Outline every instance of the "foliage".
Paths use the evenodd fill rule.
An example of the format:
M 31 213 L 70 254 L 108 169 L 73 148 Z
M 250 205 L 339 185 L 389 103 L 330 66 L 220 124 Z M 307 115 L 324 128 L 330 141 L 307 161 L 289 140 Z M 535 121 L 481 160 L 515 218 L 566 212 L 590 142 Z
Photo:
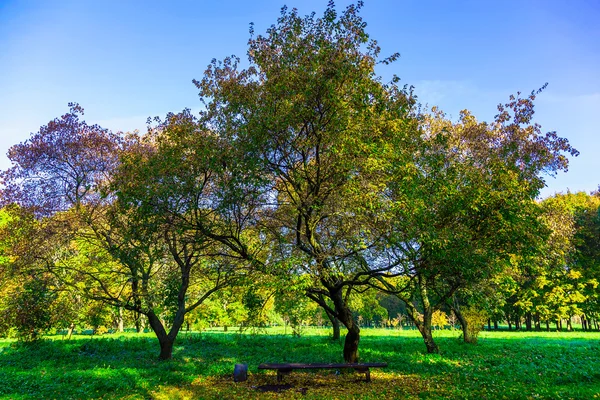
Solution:
M 457 122 L 449 121 L 442 112 L 434 108 L 420 117 L 420 136 L 414 137 L 411 162 L 396 165 L 387 184 L 390 202 L 386 212 L 388 224 L 377 224 L 385 230 L 390 249 L 389 257 L 397 260 L 398 268 L 379 278 L 378 288 L 396 294 L 407 306 L 409 316 L 422 333 L 429 352 L 439 351 L 431 335 L 431 317 L 434 311 L 444 306 L 457 292 L 475 287 L 499 274 L 515 255 L 526 257 L 533 255 L 536 244 L 544 241 L 548 233 L 538 217 L 542 211 L 534 200 L 544 183 L 542 173 L 553 173 L 567 167 L 566 154 L 578 154 L 566 141 L 552 132 L 542 135 L 540 126 L 533 123 L 534 101 L 541 89 L 524 98 L 511 96 L 509 102 L 499 106 L 500 112 L 493 123 L 479 122 L 465 109 Z M 398 276 L 408 278 L 399 281 Z
M 2 313 L 3 324 L 5 328 L 15 328 L 17 339 L 27 342 L 31 342 L 40 339 L 41 335 L 50 329 L 52 325 L 53 316 L 52 312 L 53 304 L 56 298 L 56 294 L 50 287 L 50 281 L 47 277 L 39 276 L 32 276 L 27 278 L 20 289 L 13 292 L 8 299 L 5 307 Z
M 507 318 L 513 321 L 519 329 L 520 317 L 525 316 L 525 329 L 541 329 L 541 323 L 555 322 L 559 329 L 561 320 L 570 318 L 575 315 L 581 315 L 584 321 L 597 317 L 596 288 L 598 284 L 597 253 L 597 235 L 599 223 L 598 215 L 599 203 L 597 197 L 581 192 L 577 193 L 558 194 L 542 201 L 541 206 L 543 213 L 540 217 L 550 234 L 547 240 L 538 242 L 538 251 L 530 257 L 513 259 L 509 268 L 496 278 L 496 286 L 500 291 L 505 302 L 504 310 Z
M 248 318 L 248 312 L 242 301 L 242 289 L 234 287 L 229 287 L 220 291 L 218 296 L 214 296 L 208 299 L 195 310 L 189 313 L 185 318 L 190 319 L 195 330 L 201 330 L 208 326 L 221 326 L 226 330 L 231 326 L 241 326 Z
M 488 316 L 486 312 L 477 308 L 473 306 L 469 306 L 461 309 L 462 317 L 466 320 L 467 324 L 467 337 L 470 339 L 471 343 L 476 343 L 480 332 L 483 330 L 484 326 L 488 319 Z
M 448 317 L 446 313 L 441 310 L 437 310 L 433 312 L 432 317 L 431 325 L 438 328 L 439 329 L 443 328 L 447 325 L 449 325 Z
M 235 163 L 243 166 L 248 176 L 255 174 L 265 181 L 252 180 L 265 200 L 259 213 L 264 217 L 261 224 L 272 238 L 277 265 L 286 265 L 281 259 L 294 259 L 295 274 L 309 274 L 313 285 L 305 290 L 310 298 L 326 310 L 328 315 L 344 324 L 350 333 L 346 336 L 345 359 L 350 362 L 358 359 L 359 328 L 347 300 L 355 286 L 366 286 L 370 272 L 362 267 L 362 253 L 378 241 L 365 227 L 365 220 L 377 218 L 380 172 L 395 159 L 405 132 L 411 125 L 410 108 L 414 102 L 409 91 L 398 87 L 396 77 L 390 84 L 382 84 L 374 69 L 377 62 L 392 62 L 397 56 L 379 60 L 380 49 L 365 31 L 365 25 L 359 13 L 363 3 L 357 3 L 339 14 L 330 3 L 321 18 L 312 14 L 303 18 L 293 9 L 283 8 L 279 19 L 264 35 L 250 36 L 248 55 L 249 66 L 243 70 L 234 56 L 211 64 L 201 80 L 195 81 L 206 107 L 201 116 L 205 126 L 239 153 Z
M 275 301 L 275 310 L 284 318 L 284 322 L 289 324 L 292 329 L 292 334 L 299 337 L 304 333 L 306 325 L 310 323 L 316 313 L 317 305 L 306 297 L 303 291 L 282 290 L 276 294 Z
M 25 142 L 12 146 L 8 153 L 9 159 L 13 162 L 13 166 L 1 174 L 2 188 L 1 197 L 3 205 L 16 203 L 33 210 L 39 215 L 49 215 L 61 211 L 65 211 L 73 206 L 96 205 L 101 201 L 100 188 L 107 176 L 117 165 L 115 149 L 119 146 L 119 136 L 108 131 L 97 125 L 89 125 L 79 119 L 84 112 L 83 108 L 76 103 L 69 103 L 70 111 L 61 117 L 51 121 Z

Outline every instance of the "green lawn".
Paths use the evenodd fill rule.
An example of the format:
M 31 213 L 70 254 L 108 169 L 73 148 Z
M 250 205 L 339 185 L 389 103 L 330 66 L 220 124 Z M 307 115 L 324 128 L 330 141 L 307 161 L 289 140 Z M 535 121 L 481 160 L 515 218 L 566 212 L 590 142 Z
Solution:
M 260 334 L 244 334 L 211 331 L 200 334 L 181 334 L 172 361 L 157 361 L 158 345 L 152 334 L 106 335 L 102 337 L 78 336 L 69 341 L 56 337 L 31 346 L 17 345 L 10 341 L 0 339 L 0 398 L 20 399 L 115 398 L 139 399 L 270 398 L 501 398 L 564 398 L 585 399 L 600 398 L 600 333 L 575 332 L 563 333 L 483 332 L 477 346 L 465 345 L 458 340 L 459 331 L 436 331 L 436 338 L 442 351 L 440 355 L 425 355 L 423 343 L 416 331 L 363 329 L 360 350 L 361 361 L 388 362 L 389 368 L 372 371 L 372 383 L 363 382 L 364 376 L 359 374 L 336 375 L 331 371 L 295 372 L 284 380 L 292 386 L 285 394 L 259 391 L 259 386 L 276 383 L 275 372 L 259 372 L 256 367 L 263 362 L 341 362 L 341 343 L 330 342 L 327 330 L 309 329 L 301 339 L 282 335 L 283 331 L 274 329 Z M 249 364 L 249 381 L 234 384 L 231 376 L 235 362 Z

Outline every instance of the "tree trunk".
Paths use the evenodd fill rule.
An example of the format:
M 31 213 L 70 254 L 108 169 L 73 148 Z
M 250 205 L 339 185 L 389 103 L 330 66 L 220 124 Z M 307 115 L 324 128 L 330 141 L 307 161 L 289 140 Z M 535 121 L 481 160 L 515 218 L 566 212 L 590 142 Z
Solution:
M 141 324 L 141 314 L 137 312 L 134 312 L 134 321 L 136 332 L 139 333 L 142 331 Z
M 339 341 L 341 336 L 340 329 L 340 321 L 336 318 L 334 316 L 332 323 L 332 340 L 335 341 Z
M 432 308 L 428 293 L 427 283 L 427 278 L 424 276 L 418 276 L 419 293 L 423 309 L 423 320 L 419 321 L 416 308 L 411 302 L 410 305 L 410 311 L 409 315 L 412 315 L 413 322 L 416 325 L 424 340 L 426 347 L 428 353 L 439 353 L 439 348 L 433 339 L 431 326 L 432 320 L 432 316 L 434 309 Z
M 572 323 L 572 317 L 569 317 L 567 320 L 567 329 L 568 331 L 572 331 L 573 330 Z
M 587 319 L 586 319 L 585 315 L 582 315 L 581 318 L 582 329 L 583 331 L 587 331 L 588 329 Z
M 541 326 L 539 313 L 537 313 L 534 315 L 534 319 L 535 329 L 537 331 L 541 331 Z
M 173 340 L 167 335 L 161 340 L 159 339 L 160 346 L 160 350 L 159 359 L 164 360 L 168 360 L 172 358 L 172 353 L 174 344 L 174 340 Z
M 424 341 L 426 347 L 427 353 L 434 354 L 439 353 L 439 348 L 435 342 L 432 335 L 431 322 L 433 311 L 429 305 L 428 299 L 424 302 L 424 306 L 423 320 L 420 320 L 416 307 L 411 302 L 404 301 L 407 307 L 407 311 L 409 318 L 419 331 Z
M 489 331 L 491 331 L 491 320 L 489 317 L 487 322 L 488 330 Z
M 494 322 L 494 330 L 498 331 L 497 330 L 499 329 L 498 322 L 496 319 Z
M 431 325 L 427 326 L 425 323 L 418 327 L 419 331 L 423 337 L 425 345 L 426 345 L 427 353 L 434 354 L 439 353 L 439 347 L 435 342 L 432 335 Z
M 75 326 L 74 323 L 71 323 L 69 326 L 68 331 L 67 340 L 70 340 L 72 336 L 74 329 Z
M 546 331 L 550 331 L 549 320 L 546 320 L 545 323 L 546 327 Z
M 175 340 L 180 329 L 183 324 L 185 313 L 179 310 L 174 317 L 172 329 L 167 333 L 162 323 L 156 314 L 151 310 L 147 315 L 149 324 L 159 341 L 160 349 L 159 359 L 164 360 L 172 359 L 172 353 Z
M 360 328 L 354 319 L 350 310 L 343 296 L 341 288 L 333 287 L 329 289 L 331 299 L 334 305 L 337 318 L 348 330 L 344 343 L 343 356 L 346 363 L 357 363 L 359 359 L 358 356 L 358 350 L 360 338 Z
M 469 330 L 468 322 L 464 317 L 460 311 L 460 307 L 456 306 L 451 308 L 453 309 L 453 310 L 458 319 L 462 329 L 463 335 L 463 341 L 466 343 L 473 344 L 477 342 L 477 337 L 473 336 L 471 332 L 471 330 Z
M 532 329 L 532 316 L 530 312 L 527 312 L 525 316 L 525 319 L 526 331 L 531 331 Z
M 353 324 L 352 326 L 348 328 L 348 333 L 346 334 L 343 353 L 344 359 L 347 363 L 358 363 L 358 349 L 360 338 L 360 329 L 357 324 Z
M 120 332 L 124 332 L 124 322 L 123 311 L 123 307 L 118 307 L 118 331 Z
M 326 309 L 325 308 L 325 312 L 332 325 L 333 332 L 332 333 L 332 340 L 337 342 L 340 338 L 340 322 L 338 318 L 337 318 L 331 313 Z

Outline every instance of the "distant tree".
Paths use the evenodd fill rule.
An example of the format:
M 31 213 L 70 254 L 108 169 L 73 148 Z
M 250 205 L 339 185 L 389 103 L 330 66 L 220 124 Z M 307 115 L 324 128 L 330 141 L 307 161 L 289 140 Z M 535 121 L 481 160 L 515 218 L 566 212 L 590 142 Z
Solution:
M 353 293 L 353 294 L 349 300 L 351 308 L 352 308 L 357 316 L 361 316 L 366 326 L 370 326 L 373 327 L 380 324 L 388 315 L 387 311 L 379 302 L 377 298 L 378 291 L 371 289 L 360 292 Z
M 276 293 L 275 300 L 275 311 L 279 313 L 290 326 L 292 329 L 292 334 L 295 336 L 301 336 L 303 333 L 303 329 L 311 320 L 316 312 L 317 304 L 313 302 L 307 297 L 306 297 L 301 285 L 299 290 L 291 290 L 288 288 L 283 288 Z
M 21 279 L 18 286 L 8 293 L 9 297 L 5 301 L 5 306 L 2 312 L 3 325 L 7 328 L 15 327 L 16 331 L 16 335 L 18 339 L 26 342 L 36 341 L 47 331 L 53 326 L 52 310 L 54 302 L 56 298 L 56 292 L 51 289 L 50 278 L 38 275 L 31 275 Z
M 195 329 L 204 328 L 207 324 L 210 326 L 218 326 L 223 327 L 224 331 L 228 331 L 229 327 L 241 326 L 248 316 L 248 314 L 242 302 L 242 287 L 229 286 L 219 291 L 218 296 L 213 296 L 209 298 L 196 309 L 186 314 L 186 321 Z
M 432 317 L 432 326 L 437 328 L 438 329 L 442 329 L 447 325 L 449 324 L 447 314 L 441 310 L 437 310 L 433 312 Z
M 577 269 L 581 275 L 580 280 L 584 285 L 580 286 L 585 299 L 580 306 L 583 312 L 582 319 L 584 329 L 591 329 L 591 320 L 595 320 L 597 326 L 600 319 L 600 207 L 600 191 L 596 191 L 589 195 L 578 193 L 565 195 L 565 200 L 570 205 L 569 209 L 574 219 L 575 225 L 574 245 L 575 249 L 574 261 Z
M 463 338 L 466 343 L 477 343 L 479 333 L 483 330 L 485 324 L 488 319 L 488 315 L 484 310 L 478 309 L 472 306 L 466 306 L 468 307 L 454 309 L 463 331 Z

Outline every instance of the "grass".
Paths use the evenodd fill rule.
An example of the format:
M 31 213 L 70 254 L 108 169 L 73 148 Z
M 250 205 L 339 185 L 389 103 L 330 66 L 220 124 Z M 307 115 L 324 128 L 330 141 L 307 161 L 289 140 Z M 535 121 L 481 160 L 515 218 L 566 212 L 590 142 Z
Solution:
M 372 370 L 372 383 L 366 383 L 362 374 L 336 374 L 331 371 L 295 372 L 285 378 L 285 382 L 293 387 L 284 393 L 264 392 L 257 390 L 261 385 L 276 384 L 275 372 L 259 372 L 256 367 L 263 362 L 341 362 L 341 343 L 329 341 L 327 330 L 309 329 L 302 338 L 283 335 L 281 330 L 272 330 L 259 334 L 224 333 L 211 331 L 200 334 L 182 334 L 175 347 L 173 360 L 160 362 L 157 358 L 158 345 L 152 334 L 107 335 L 102 337 L 78 336 L 69 341 L 56 337 L 28 346 L 0 339 L 0 399 L 68 399 L 101 398 L 108 399 L 303 398 L 408 398 L 579 399 L 600 398 L 600 333 L 576 332 L 563 333 L 553 332 L 520 333 L 510 332 L 483 332 L 477 345 L 466 345 L 457 340 L 458 331 L 436 331 L 436 339 L 442 351 L 439 356 L 424 353 L 424 344 L 416 331 L 363 329 L 360 350 L 361 362 L 388 362 L 388 368 Z M 249 380 L 235 384 L 232 379 L 233 366 L 237 363 L 249 364 Z

